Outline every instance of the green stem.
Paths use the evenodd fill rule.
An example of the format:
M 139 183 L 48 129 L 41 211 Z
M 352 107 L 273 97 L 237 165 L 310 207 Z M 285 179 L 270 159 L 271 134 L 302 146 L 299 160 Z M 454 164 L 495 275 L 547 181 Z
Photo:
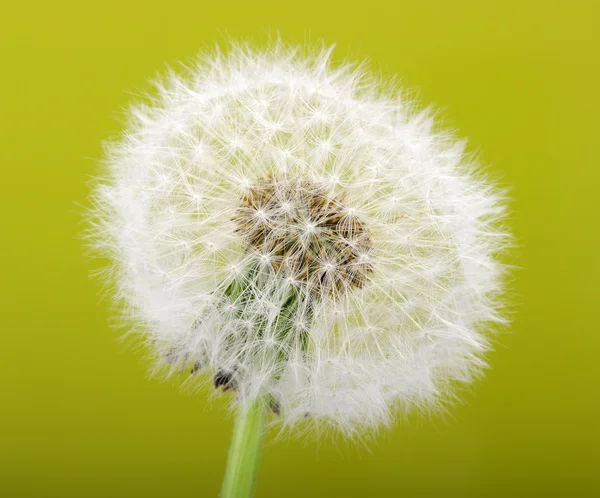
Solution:
M 258 399 L 249 407 L 240 406 L 235 422 L 224 481 L 221 492 L 221 498 L 251 498 L 253 494 L 259 467 L 265 432 L 265 428 L 269 417 L 269 407 L 263 400 Z

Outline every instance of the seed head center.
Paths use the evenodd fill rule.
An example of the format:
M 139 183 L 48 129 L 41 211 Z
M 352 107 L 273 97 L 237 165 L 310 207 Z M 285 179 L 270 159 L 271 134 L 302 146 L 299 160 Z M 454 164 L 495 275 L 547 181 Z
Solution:
M 265 259 L 263 255 L 268 254 L 269 269 L 278 277 L 304 285 L 309 292 L 336 296 L 353 288 L 360 288 L 365 284 L 372 270 L 372 243 L 366 226 L 359 218 L 355 209 L 346 207 L 341 200 L 330 194 L 326 186 L 303 179 L 282 179 L 270 177 L 256 181 L 246 190 L 235 213 L 236 232 L 250 254 L 258 254 L 257 259 Z

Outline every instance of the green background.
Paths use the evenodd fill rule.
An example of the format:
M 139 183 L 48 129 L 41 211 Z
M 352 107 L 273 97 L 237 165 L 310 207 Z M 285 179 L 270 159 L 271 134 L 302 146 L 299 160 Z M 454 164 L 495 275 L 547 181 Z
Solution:
M 365 443 L 337 439 L 272 441 L 266 447 L 256 496 L 262 497 L 582 496 L 592 494 L 600 472 L 600 373 L 598 312 L 600 269 L 599 58 L 600 5 L 592 1 L 391 1 L 387 2 L 265 1 L 66 2 L 57 1 L 3 5 L 0 24 L 1 75 L 0 222 L 2 271 L 0 277 L 0 496 L 186 496 L 217 496 L 232 426 L 225 399 L 209 399 L 209 392 L 189 397 L 170 384 L 148 379 L 142 352 L 126 348 L 110 325 L 109 305 L 99 297 L 100 285 L 87 274 L 97 263 L 86 258 L 78 237 L 83 227 L 81 213 L 101 151 L 101 141 L 119 133 L 121 109 L 166 65 L 187 59 L 205 46 L 247 36 L 259 42 L 278 30 L 285 40 L 337 43 L 335 57 L 369 58 L 372 68 L 386 75 L 400 74 L 405 85 L 419 90 L 420 100 L 440 108 L 446 124 L 470 140 L 492 172 L 512 189 L 512 222 L 519 246 L 513 259 L 520 267 L 513 286 L 514 322 L 490 358 L 491 370 L 446 417 L 413 417 Z

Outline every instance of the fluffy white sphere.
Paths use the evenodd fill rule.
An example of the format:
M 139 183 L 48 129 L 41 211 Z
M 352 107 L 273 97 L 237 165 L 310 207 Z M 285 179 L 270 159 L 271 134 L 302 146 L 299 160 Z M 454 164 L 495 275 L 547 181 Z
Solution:
M 504 267 L 495 259 L 507 240 L 500 226 L 504 212 L 499 191 L 477 173 L 461 142 L 432 129 L 432 118 L 352 65 L 332 66 L 329 49 L 308 56 L 301 50 L 277 44 L 261 51 L 238 47 L 200 59 L 183 78 L 171 73 L 150 104 L 132 108 L 130 127 L 121 140 L 110 146 L 104 178 L 94 191 L 94 243 L 112 258 L 117 297 L 126 303 L 130 319 L 153 346 L 158 362 L 173 371 L 211 372 L 216 387 L 235 391 L 241 403 L 265 396 L 287 426 L 306 419 L 351 431 L 388 423 L 394 411 L 433 407 L 448 398 L 457 382 L 469 382 L 483 367 L 482 354 L 490 347 L 483 332 L 501 319 L 497 312 Z

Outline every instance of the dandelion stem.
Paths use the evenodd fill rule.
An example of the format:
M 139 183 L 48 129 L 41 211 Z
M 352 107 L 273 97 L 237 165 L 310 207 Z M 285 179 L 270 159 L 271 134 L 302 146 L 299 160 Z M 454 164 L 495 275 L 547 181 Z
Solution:
M 264 400 L 258 399 L 249 407 L 240 406 L 235 422 L 224 481 L 221 492 L 221 498 L 251 498 L 253 494 L 259 468 L 266 426 L 269 415 L 269 406 Z

